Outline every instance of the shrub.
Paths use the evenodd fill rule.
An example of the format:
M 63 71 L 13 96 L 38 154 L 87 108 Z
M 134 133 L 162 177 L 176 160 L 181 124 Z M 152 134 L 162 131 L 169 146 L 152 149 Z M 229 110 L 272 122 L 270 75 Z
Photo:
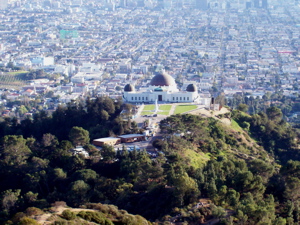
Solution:
M 108 209 L 109 209 L 108 213 L 111 215 L 115 216 L 119 216 L 122 214 L 120 214 L 118 209 L 117 206 L 112 205 L 108 205 Z
M 33 216 L 40 215 L 44 213 L 41 209 L 34 207 L 30 207 L 28 208 L 27 208 L 25 212 L 27 216 Z
M 22 218 L 26 217 L 26 213 L 25 215 L 23 212 L 19 212 L 15 214 L 12 219 L 11 219 L 14 224 L 17 224 Z
M 67 207 L 67 206 L 66 202 L 62 201 L 57 201 L 53 203 L 52 206 L 55 207 Z
M 55 221 L 55 222 L 51 224 L 53 225 L 67 225 L 68 224 L 67 221 Z
M 76 214 L 73 212 L 69 210 L 64 210 L 62 214 L 62 217 L 68 220 L 72 220 L 76 218 Z
M 104 214 L 103 214 L 99 212 L 82 211 L 80 211 L 77 215 L 82 218 L 88 221 L 93 222 L 104 225 L 113 225 L 112 221 L 106 218 L 105 218 Z
M 94 204 L 96 203 L 87 203 L 86 206 L 88 209 L 94 209 L 104 213 L 105 215 L 108 211 L 108 209 L 107 205 L 104 205 L 100 203 Z
M 18 224 L 21 225 L 39 225 L 39 223 L 35 220 L 31 218 L 27 217 L 23 217 Z

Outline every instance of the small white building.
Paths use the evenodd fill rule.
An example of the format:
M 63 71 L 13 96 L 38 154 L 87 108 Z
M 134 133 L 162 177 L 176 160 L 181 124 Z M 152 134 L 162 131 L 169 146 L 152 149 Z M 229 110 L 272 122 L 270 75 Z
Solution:
M 73 149 L 72 150 L 72 154 L 75 155 L 81 154 L 82 155 L 86 158 L 90 157 L 89 156 L 89 153 L 81 146 L 77 146 Z

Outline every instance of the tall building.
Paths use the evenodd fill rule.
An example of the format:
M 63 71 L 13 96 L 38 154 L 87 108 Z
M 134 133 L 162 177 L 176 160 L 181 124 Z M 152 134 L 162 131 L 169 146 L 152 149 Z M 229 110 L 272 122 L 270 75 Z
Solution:
M 202 10 L 207 10 L 208 9 L 208 5 L 207 0 L 195 0 L 195 5 L 197 9 Z
M 260 4 L 258 3 L 261 1 L 257 0 L 253 0 L 253 7 L 255 8 L 259 8 Z
M 8 0 L 0 0 L 0 10 L 3 10 L 7 8 L 8 6 Z
M 213 0 L 209 2 L 209 8 L 214 9 L 216 9 L 220 7 L 221 3 L 221 2 L 214 0 Z
M 262 8 L 263 8 L 267 9 L 268 7 L 268 0 L 262 0 Z
M 82 6 L 83 2 L 82 0 L 72 0 L 71 2 L 72 6 L 78 6 L 78 7 Z
M 238 0 L 237 5 L 238 3 L 238 9 L 245 9 L 246 7 L 246 0 Z
M 127 0 L 120 0 L 119 2 L 119 6 L 122 7 L 127 7 Z
M 181 9 L 183 6 L 183 1 L 181 0 L 173 0 L 172 3 L 173 3 L 173 7 L 179 9 Z
M 50 0 L 46 0 L 43 2 L 43 6 L 46 7 L 52 7 L 52 1 Z
M 191 0 L 182 0 L 183 7 L 187 8 L 191 8 L 194 4 L 195 2 Z
M 164 9 L 169 9 L 173 8 L 173 1 L 171 0 L 164 0 Z
M 252 7 L 252 3 L 249 1 L 247 1 L 246 4 L 246 9 L 250 9 Z
M 137 3 L 137 7 L 144 7 L 145 5 L 145 4 L 144 0 L 138 0 Z
M 164 9 L 164 0 L 157 0 L 157 7 L 160 9 Z

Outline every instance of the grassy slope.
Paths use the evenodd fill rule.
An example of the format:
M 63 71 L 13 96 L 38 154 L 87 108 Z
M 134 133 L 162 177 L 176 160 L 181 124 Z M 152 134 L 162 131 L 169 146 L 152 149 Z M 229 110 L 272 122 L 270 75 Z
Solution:
M 274 162 L 274 159 L 271 157 L 269 155 L 263 148 L 263 147 L 259 146 L 255 140 L 248 135 L 248 133 L 241 128 L 236 121 L 232 120 L 231 119 L 231 124 L 230 126 L 222 124 L 223 127 L 228 134 L 232 135 L 234 139 L 238 141 L 238 143 L 239 143 L 237 148 L 228 148 L 227 154 L 232 154 L 237 157 L 247 159 L 255 159 L 255 158 L 270 162 Z
M 232 119 L 231 122 L 231 126 L 235 131 L 239 132 L 243 132 L 243 129 L 240 127 L 236 121 Z
M 262 147 L 257 144 L 255 140 L 250 137 L 233 119 L 231 125 L 223 124 L 225 123 L 220 123 L 220 125 L 223 129 L 225 133 L 229 135 L 238 142 L 237 146 L 234 146 L 224 143 L 224 145 L 221 152 L 220 150 L 219 156 L 241 158 L 246 160 L 253 159 L 261 159 L 268 162 L 273 163 L 274 159 L 271 157 L 269 155 Z M 199 150 L 195 146 L 195 150 L 187 148 L 181 153 L 184 158 L 188 159 L 189 164 L 195 168 L 203 167 L 206 163 L 206 162 L 210 160 L 212 156 L 208 153 L 199 152 Z
M 185 152 L 185 156 L 190 159 L 190 165 L 194 167 L 195 168 L 199 168 L 203 167 L 206 163 L 206 162 L 210 160 L 210 156 L 207 154 L 202 153 L 198 153 L 192 150 L 188 149 L 186 149 Z
M 179 114 L 190 111 L 191 110 L 193 110 L 197 108 L 197 106 L 195 105 L 177 105 L 175 109 L 174 114 Z

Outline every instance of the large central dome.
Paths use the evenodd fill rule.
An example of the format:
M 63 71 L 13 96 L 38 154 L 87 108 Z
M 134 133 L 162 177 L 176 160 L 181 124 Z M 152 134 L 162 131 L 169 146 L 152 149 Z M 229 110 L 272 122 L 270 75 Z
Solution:
M 151 79 L 150 85 L 155 86 L 172 86 L 176 84 L 174 78 L 171 76 L 165 73 L 160 73 L 158 74 L 152 78 L 152 81 Z

